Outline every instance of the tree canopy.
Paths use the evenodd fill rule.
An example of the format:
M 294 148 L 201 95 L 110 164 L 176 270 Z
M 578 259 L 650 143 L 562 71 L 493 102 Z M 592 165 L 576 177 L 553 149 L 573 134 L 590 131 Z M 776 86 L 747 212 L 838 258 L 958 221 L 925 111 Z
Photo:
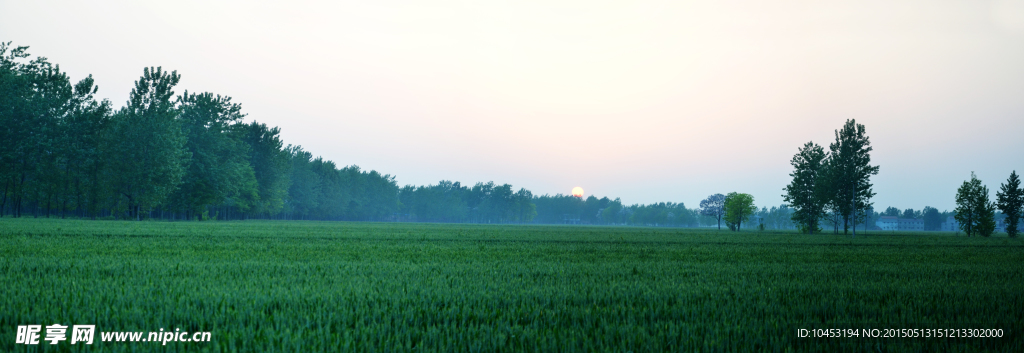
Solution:
M 987 236 L 991 235 L 995 228 L 994 213 L 995 205 L 989 201 L 988 195 L 989 191 L 987 187 L 985 187 L 972 171 L 970 180 L 964 182 L 957 191 L 956 200 L 957 205 L 955 218 L 959 224 L 960 228 L 969 236 L 978 235 Z

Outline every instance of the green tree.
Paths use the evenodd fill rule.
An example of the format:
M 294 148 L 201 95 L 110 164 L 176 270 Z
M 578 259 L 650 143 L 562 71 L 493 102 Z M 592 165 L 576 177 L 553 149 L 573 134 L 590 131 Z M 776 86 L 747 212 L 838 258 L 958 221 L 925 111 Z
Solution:
M 916 212 L 911 208 L 907 208 L 902 214 L 902 218 L 909 219 L 916 219 L 917 217 L 917 212 Z
M 247 144 L 249 163 L 253 170 L 257 184 L 258 202 L 250 210 L 250 214 L 257 217 L 270 218 L 280 213 L 284 208 L 285 199 L 289 199 L 290 174 L 292 163 L 291 154 L 285 150 L 283 142 L 280 137 L 280 129 L 276 127 L 271 128 L 266 125 L 254 121 L 240 126 L 242 140 Z
M 871 176 L 879 173 L 879 167 L 870 165 L 870 153 L 873 149 L 866 134 L 864 125 L 856 123 L 854 119 L 849 119 L 844 125 L 842 129 L 835 132 L 835 142 L 830 145 L 830 152 L 828 165 L 829 173 L 829 201 L 835 213 L 840 214 L 845 234 L 853 225 L 862 221 L 863 215 L 861 211 L 871 205 L 870 200 L 875 194 L 872 189 Z
M 743 221 L 747 220 L 758 209 L 753 205 L 754 200 L 752 195 L 743 193 L 732 192 L 726 195 L 724 207 L 725 211 L 724 218 L 729 228 L 735 231 L 739 230 Z
M 536 209 L 536 205 L 532 202 L 533 196 L 531 192 L 525 188 L 521 188 L 518 192 L 515 193 L 514 198 L 515 220 L 522 223 L 528 223 L 532 221 L 537 214 Z
M 1024 205 L 1024 189 L 1021 188 L 1019 177 L 1013 170 L 1006 184 L 1001 184 L 1000 190 L 997 193 L 997 207 L 1006 216 L 1005 221 L 1006 225 L 1005 230 L 1009 237 L 1016 237 L 1018 231 L 1017 227 L 1022 214 L 1022 205 Z
M 621 215 L 623 210 L 623 206 L 620 199 L 616 198 L 615 200 L 610 201 L 608 205 L 602 210 L 601 215 L 602 221 L 607 224 L 622 223 Z
M 822 147 L 812 142 L 807 142 L 790 161 L 795 170 L 789 175 L 794 178 L 789 185 L 785 188 L 786 194 L 782 195 L 785 201 L 793 208 L 792 219 L 800 228 L 803 232 L 812 233 L 820 230 L 819 223 L 824 211 L 825 201 L 821 183 L 823 176 L 823 165 L 826 155 Z
M 29 57 L 28 47 L 10 47 L 10 42 L 0 44 L 0 130 L 0 174 L 5 180 L 3 203 L 7 204 L 7 195 L 11 196 L 13 216 L 20 217 L 27 200 L 38 204 L 44 193 L 52 190 L 53 180 L 44 174 L 54 172 L 58 133 L 58 116 L 63 115 L 64 103 L 70 94 L 70 87 L 66 76 L 44 58 L 38 58 L 25 62 L 20 62 Z M 39 208 L 32 206 L 33 213 Z
M 144 74 L 135 84 L 126 106 L 114 114 L 106 151 L 109 168 L 108 178 L 114 191 L 123 197 L 126 202 L 121 208 L 128 211 L 130 218 L 141 219 L 141 213 L 163 202 L 167 195 L 177 187 L 184 173 L 184 166 L 189 160 L 189 153 L 184 147 L 186 139 L 177 116 L 177 110 L 172 100 L 174 87 L 181 77 L 175 72 L 168 73 L 159 68 L 144 68 Z
M 924 226 L 924 230 L 929 231 L 935 231 L 940 230 L 943 219 L 942 215 L 937 209 L 932 207 L 927 206 L 922 210 L 922 215 Z
M 202 218 L 203 212 L 209 206 L 230 201 L 231 205 L 244 212 L 256 203 L 259 198 L 255 176 L 247 158 L 248 147 L 242 140 L 241 130 L 238 125 L 244 116 L 239 104 L 231 103 L 231 97 L 214 96 L 212 93 L 190 94 L 186 91 L 178 100 L 180 113 L 179 117 L 186 139 L 185 146 L 191 156 L 185 167 L 181 185 L 169 196 L 172 206 L 185 212 L 187 220 L 198 216 Z
M 971 180 L 964 182 L 957 192 L 956 199 L 957 208 L 955 210 L 956 215 L 954 216 L 960 227 L 969 237 L 977 234 L 988 237 L 995 229 L 994 213 L 995 205 L 988 200 L 988 188 L 982 185 L 980 181 L 972 171 L 971 176 Z

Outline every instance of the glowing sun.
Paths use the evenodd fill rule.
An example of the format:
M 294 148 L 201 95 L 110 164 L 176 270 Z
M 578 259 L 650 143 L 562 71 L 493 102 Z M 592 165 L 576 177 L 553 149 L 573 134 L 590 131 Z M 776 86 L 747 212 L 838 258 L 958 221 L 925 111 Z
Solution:
M 572 195 L 579 198 L 582 198 L 584 191 L 581 187 L 574 187 L 572 190 Z

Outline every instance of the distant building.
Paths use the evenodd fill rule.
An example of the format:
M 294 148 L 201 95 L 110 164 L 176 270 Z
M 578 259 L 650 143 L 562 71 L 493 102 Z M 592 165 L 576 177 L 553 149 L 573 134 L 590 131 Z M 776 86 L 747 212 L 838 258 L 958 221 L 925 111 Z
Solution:
M 948 218 L 947 216 L 947 221 L 942 223 L 940 229 L 943 231 L 957 232 L 960 230 L 959 225 L 959 224 L 955 219 L 954 217 L 950 216 Z
M 876 222 L 876 226 L 877 226 L 882 230 L 898 230 L 899 225 L 897 217 L 893 216 L 880 216 Z
M 998 232 L 1006 232 L 1006 228 L 1007 224 L 1005 223 L 1006 219 L 1005 218 L 996 221 L 996 227 L 995 231 Z M 1021 226 L 1019 222 L 1017 226 L 1017 231 L 1020 232 L 1021 230 Z
M 923 231 L 924 223 L 922 219 L 911 219 L 903 218 L 898 220 L 898 230 L 905 231 Z

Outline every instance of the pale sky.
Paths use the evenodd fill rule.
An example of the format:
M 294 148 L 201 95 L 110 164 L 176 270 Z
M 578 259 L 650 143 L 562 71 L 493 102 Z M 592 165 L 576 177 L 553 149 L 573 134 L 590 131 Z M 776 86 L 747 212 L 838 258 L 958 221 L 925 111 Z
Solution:
M 627 204 L 672 201 L 695 207 L 706 195 L 736 191 L 753 194 L 757 206 L 779 205 L 791 168 L 788 162 L 801 144 L 812 140 L 826 147 L 847 118 L 865 124 L 874 148 L 876 207 L 953 209 L 956 188 L 975 171 L 993 193 L 1012 171 L 1024 172 L 1024 0 L 914 1 L 445 1 L 21 1 L 0 0 L 0 41 L 30 46 L 30 52 L 59 64 L 76 81 L 91 73 L 100 87 L 99 95 L 120 108 L 146 65 L 175 70 L 183 77 L 177 89 L 226 95 L 241 103 L 248 118 L 282 128 L 283 139 L 342 165 L 356 165 L 396 176 L 400 185 L 437 183 L 440 179 L 472 183 L 491 180 L 542 194 L 569 193 L 573 186 L 582 186 L 588 195 L 619 197 Z

